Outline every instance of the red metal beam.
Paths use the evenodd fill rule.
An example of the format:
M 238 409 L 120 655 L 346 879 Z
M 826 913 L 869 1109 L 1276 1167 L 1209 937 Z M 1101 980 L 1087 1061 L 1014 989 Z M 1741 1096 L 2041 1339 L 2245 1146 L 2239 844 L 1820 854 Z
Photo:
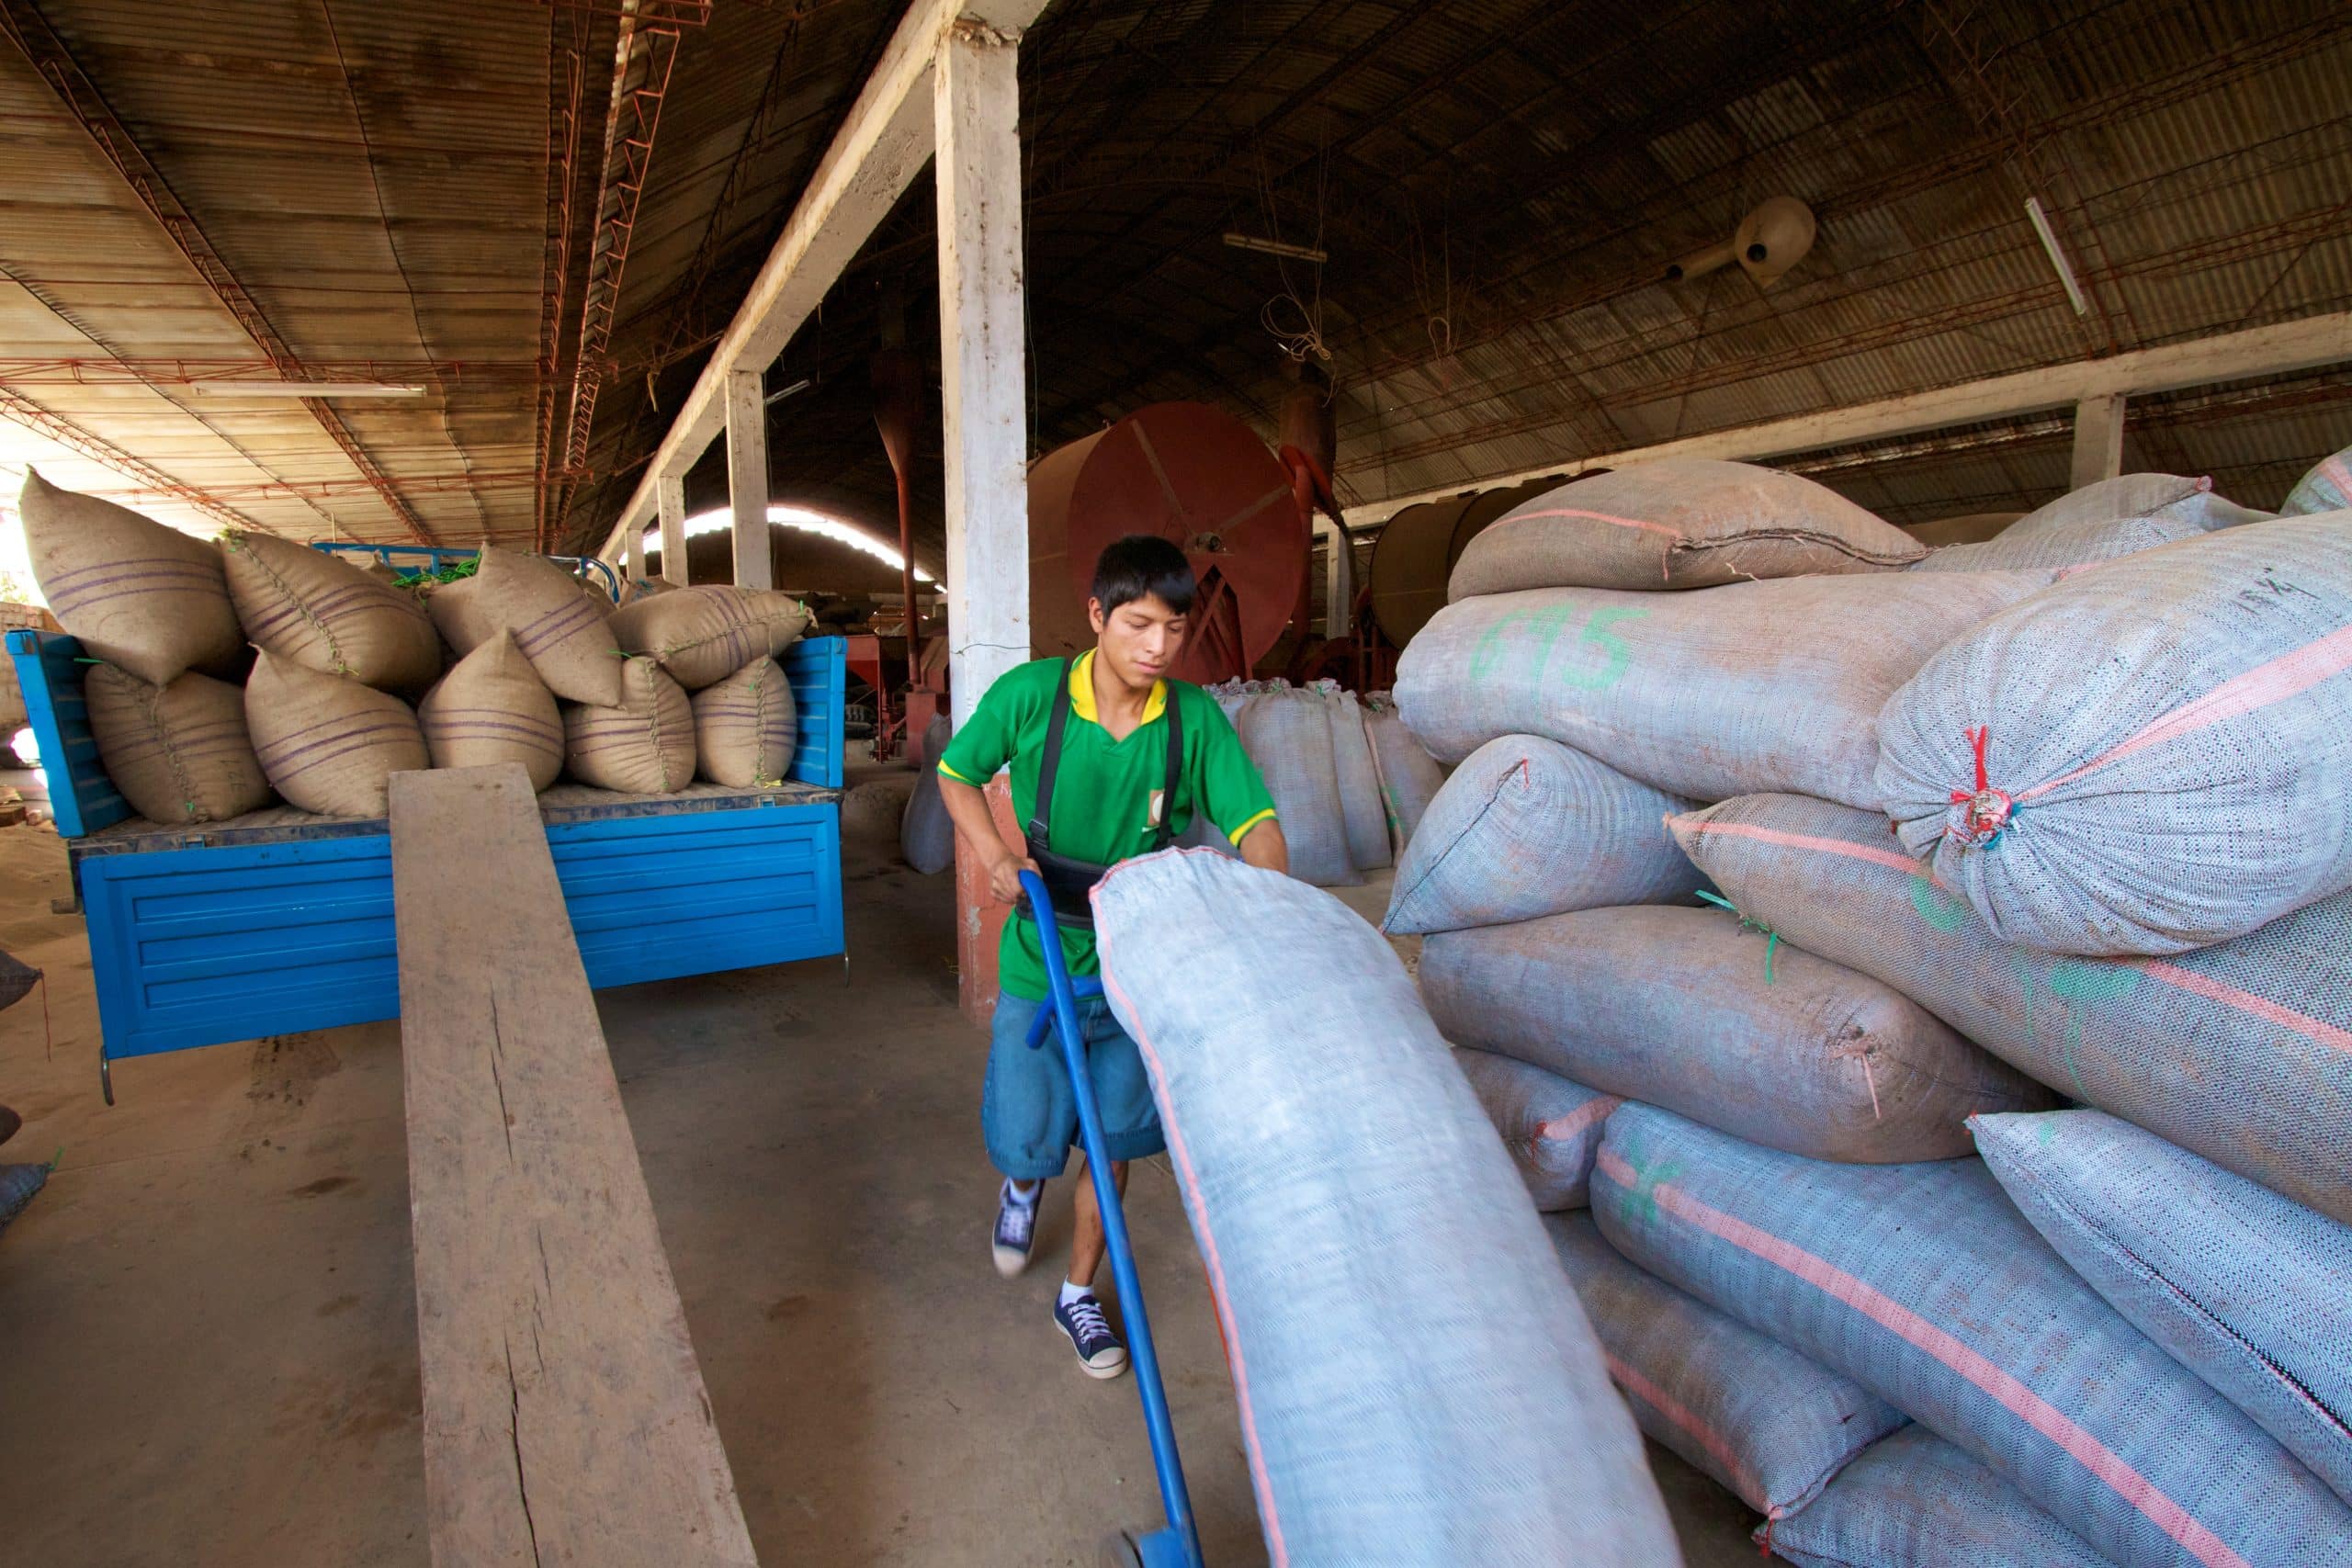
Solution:
M 645 26 L 625 16 L 616 45 L 601 184 L 593 207 L 596 225 L 584 287 L 571 404 L 561 452 L 565 470 L 584 469 L 587 450 L 634 225 L 650 166 L 662 108 L 680 41 L 674 26 Z M 538 538 L 543 550 L 561 533 L 576 486 L 568 480 L 556 491 L 544 509 Z
M 0 30 L 7 34 L 221 303 L 271 361 L 299 367 L 300 360 L 201 231 L 200 227 L 30 0 L 0 0 Z M 431 534 L 334 409 L 321 400 L 304 399 L 302 404 L 419 543 L 433 543 Z
M 342 359 L 295 362 L 254 357 L 115 357 L 26 356 L 0 358 L 0 384 L 17 386 L 67 384 L 95 385 L 232 386 L 241 380 L 295 380 L 362 381 L 425 386 L 440 393 L 477 387 L 487 389 L 537 385 L 551 378 L 538 362 L 528 360 L 437 361 Z
M 219 502 L 247 502 L 275 500 L 325 501 L 367 491 L 366 480 L 354 479 L 316 481 L 274 481 L 204 486 L 203 495 Z M 404 481 L 409 490 L 421 493 L 473 492 L 524 490 L 578 479 L 586 476 L 570 474 L 545 476 L 536 469 L 485 473 L 460 473 L 427 476 Z M 177 492 L 140 488 L 95 492 L 116 499 Z
M 641 25 L 658 25 L 671 27 L 703 26 L 709 20 L 713 0 L 537 0 L 552 9 L 577 11 L 634 19 Z
M 43 435 L 96 463 L 143 482 L 144 493 L 181 501 L 227 526 L 241 528 L 252 527 L 250 521 L 226 509 L 209 494 L 183 485 L 124 450 L 29 400 L 0 389 L 0 415 Z
M 535 462 L 543 476 L 553 469 L 565 303 L 570 290 L 575 164 L 585 77 L 585 20 L 574 16 L 568 28 L 561 18 L 549 17 L 548 117 L 546 133 L 546 219 L 538 355 L 547 376 L 539 385 L 535 426 Z M 547 537 L 550 491 L 542 484 L 534 494 L 533 538 L 541 542 Z

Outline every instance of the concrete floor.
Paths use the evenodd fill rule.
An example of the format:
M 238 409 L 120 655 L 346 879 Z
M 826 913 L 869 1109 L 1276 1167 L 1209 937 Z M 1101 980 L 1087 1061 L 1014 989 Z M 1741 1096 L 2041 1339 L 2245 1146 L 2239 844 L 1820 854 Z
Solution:
M 650 1189 L 755 1545 L 768 1563 L 1088 1563 L 1109 1530 L 1158 1522 L 1158 1498 L 1131 1379 L 1098 1384 L 1079 1376 L 1046 1316 L 1070 1186 L 1059 1183 L 1037 1270 L 1008 1285 L 989 1268 L 983 1237 L 993 1189 L 975 1125 L 985 1042 L 957 1018 L 948 878 L 921 878 L 898 862 L 882 784 L 854 804 L 845 864 L 852 964 L 811 964 L 600 992 L 601 1010 Z M 53 1046 L 45 1046 L 39 994 L 0 1017 L 0 1095 L 28 1123 L 5 1156 L 62 1159 L 48 1187 L 0 1239 L 0 1559 L 107 1566 L 425 1564 L 419 1398 L 397 1027 L 387 1022 L 119 1063 L 113 1110 L 97 1094 L 96 1021 L 81 919 L 49 913 L 67 889 L 64 851 L 47 827 L 0 829 L 0 947 L 49 972 Z M 1165 1165 L 1140 1169 L 1129 1202 L 1208 1558 L 1220 1565 L 1264 1561 L 1203 1277 Z M 1652 1450 L 1693 1564 L 1753 1563 L 1747 1510 L 1694 1471 Z M 1350 897 L 1376 912 L 1378 886 Z

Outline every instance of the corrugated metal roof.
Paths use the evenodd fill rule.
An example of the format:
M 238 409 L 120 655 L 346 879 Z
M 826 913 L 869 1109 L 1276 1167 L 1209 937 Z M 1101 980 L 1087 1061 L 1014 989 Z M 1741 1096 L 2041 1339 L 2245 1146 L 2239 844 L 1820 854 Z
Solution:
M 1351 502 L 1470 481 L 1591 452 L 2346 307 L 2352 299 L 2350 14 L 2313 0 L 2186 8 L 2167 0 L 2080 0 L 2029 8 L 1841 0 L 1447 5 L 1399 0 L 1059 0 L 1023 46 L 1034 444 L 1047 448 L 1152 397 L 1200 397 L 1269 418 L 1284 380 L 1262 313 L 1285 285 L 1322 294 L 1321 342 L 1340 386 L 1340 492 Z M 591 243 L 618 11 L 483 0 L 39 0 L 40 13 L 300 357 L 443 367 L 424 399 L 341 404 L 343 422 L 428 528 L 451 540 L 530 530 L 547 386 L 562 426 Z M 619 503 L 900 14 L 899 0 L 720 0 L 707 27 L 682 32 L 632 236 L 571 535 L 588 535 Z M 246 359 L 254 344 L 24 60 L 0 51 L 0 332 L 18 356 Z M 269 528 L 397 537 L 401 525 L 319 423 L 292 402 L 203 399 L 185 387 L 54 383 L 5 389 Z M 891 489 L 862 389 L 888 283 L 918 349 L 933 344 L 931 200 L 912 191 L 783 364 L 815 387 L 777 407 L 770 458 L 779 491 L 886 519 Z M 2151 459 L 2203 463 L 2259 502 L 2346 438 L 2344 405 L 2308 389 L 2234 412 L 2153 405 L 2134 419 Z M 2024 499 L 2064 482 L 2065 442 L 2025 421 L 1966 447 L 1829 459 L 1838 482 L 1901 520 Z M 1822 219 L 1813 254 L 1769 292 L 1736 271 L 1668 286 L 1659 270 L 1777 191 L 1809 200 Z M 576 51 L 582 72 L 567 281 L 550 384 L 536 371 L 548 277 L 548 126 Z M 2021 212 L 2028 193 L 2048 204 L 2097 308 L 2076 319 Z M 1332 259 L 1318 272 L 1221 245 L 1233 227 L 1324 245 Z M 919 450 L 918 508 L 936 532 L 937 452 Z M 69 457 L 61 477 L 119 491 L 125 482 Z M 0 456 L 42 444 L 10 428 Z

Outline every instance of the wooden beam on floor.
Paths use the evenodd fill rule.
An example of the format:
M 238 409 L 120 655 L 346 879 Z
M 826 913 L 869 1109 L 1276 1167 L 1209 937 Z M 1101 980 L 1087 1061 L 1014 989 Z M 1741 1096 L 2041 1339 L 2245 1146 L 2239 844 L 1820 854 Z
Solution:
M 437 1565 L 744 1565 L 756 1562 L 668 1265 L 531 786 L 517 764 L 395 774 L 390 809 L 431 1550 Z

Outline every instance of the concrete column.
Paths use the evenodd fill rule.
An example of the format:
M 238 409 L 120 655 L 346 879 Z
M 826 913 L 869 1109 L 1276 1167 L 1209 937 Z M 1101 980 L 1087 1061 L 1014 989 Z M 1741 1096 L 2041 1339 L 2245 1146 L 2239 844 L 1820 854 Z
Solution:
M 766 511 L 769 494 L 763 378 L 762 371 L 738 369 L 729 374 L 725 398 L 726 423 L 734 584 L 741 588 L 764 590 L 774 586 Z
M 1356 591 L 1353 577 L 1352 544 L 1343 527 L 1319 515 L 1314 526 L 1324 536 L 1327 547 L 1326 576 L 1327 613 L 1323 635 L 1335 639 L 1349 635 L 1351 628 L 1350 615 Z
M 625 584 L 640 580 L 643 576 L 644 558 L 643 543 L 643 528 L 641 525 L 624 525 L 623 531 L 622 574 Z
M 656 498 L 664 580 L 674 586 L 686 586 L 689 581 L 686 543 L 684 526 L 684 476 L 658 475 Z
M 2086 399 L 2076 403 L 2070 479 L 2070 491 L 2120 476 L 2125 418 L 2126 398 L 2119 394 Z
M 933 80 L 940 297 L 944 392 L 946 591 L 953 716 L 960 727 L 995 680 L 1031 657 L 1022 250 L 1022 195 L 1016 73 L 1018 34 L 967 18 L 951 25 L 940 47 Z M 959 865 L 958 946 L 963 1005 L 967 1014 L 980 1018 L 993 1002 L 995 964 L 973 868 Z

